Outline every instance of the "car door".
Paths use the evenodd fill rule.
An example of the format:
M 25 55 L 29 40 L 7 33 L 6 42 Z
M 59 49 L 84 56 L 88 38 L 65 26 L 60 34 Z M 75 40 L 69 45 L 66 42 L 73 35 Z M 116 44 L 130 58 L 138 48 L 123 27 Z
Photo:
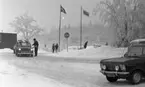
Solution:
M 145 70 L 145 47 L 143 47 L 143 56 L 142 60 L 144 63 L 143 67 L 144 65 L 144 72 Z
M 128 55 L 133 56 L 142 56 L 143 48 L 139 46 L 133 46 L 129 48 L 129 50 Z

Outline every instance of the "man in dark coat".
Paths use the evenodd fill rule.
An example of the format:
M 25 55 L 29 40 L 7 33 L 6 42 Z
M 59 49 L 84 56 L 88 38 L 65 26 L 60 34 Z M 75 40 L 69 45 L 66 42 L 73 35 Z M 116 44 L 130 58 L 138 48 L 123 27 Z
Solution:
M 88 48 L 87 47 L 88 41 L 86 41 L 84 45 L 84 49 Z
M 34 39 L 34 44 L 33 42 L 35 52 L 35 56 L 37 56 L 38 52 L 39 43 L 38 42 L 34 37 L 33 41 Z
M 54 53 L 55 49 L 55 44 L 53 42 L 52 49 L 52 53 Z
M 58 47 L 59 47 L 57 42 L 55 46 L 56 54 L 58 51 Z

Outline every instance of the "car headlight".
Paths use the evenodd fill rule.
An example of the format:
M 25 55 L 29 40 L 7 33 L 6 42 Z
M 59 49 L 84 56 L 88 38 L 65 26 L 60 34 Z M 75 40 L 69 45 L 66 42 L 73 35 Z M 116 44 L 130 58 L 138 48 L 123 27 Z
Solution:
M 22 48 L 17 49 L 20 51 L 21 49 Z
M 32 47 L 31 50 L 32 51 L 33 51 Z
M 122 64 L 121 63 L 120 68 L 122 71 L 126 71 L 126 66 Z
M 118 71 L 119 70 L 119 66 L 115 66 L 115 70 Z
M 106 65 L 102 65 L 102 69 L 105 70 L 106 70 Z
M 107 66 L 103 64 L 100 64 L 101 69 L 106 70 Z

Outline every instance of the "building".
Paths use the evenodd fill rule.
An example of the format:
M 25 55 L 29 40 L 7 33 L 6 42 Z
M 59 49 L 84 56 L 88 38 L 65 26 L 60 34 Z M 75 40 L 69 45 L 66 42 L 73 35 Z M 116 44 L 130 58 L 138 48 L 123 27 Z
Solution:
M 0 32 L 0 49 L 7 48 L 11 48 L 11 50 L 16 43 L 17 41 L 17 33 L 8 33 Z

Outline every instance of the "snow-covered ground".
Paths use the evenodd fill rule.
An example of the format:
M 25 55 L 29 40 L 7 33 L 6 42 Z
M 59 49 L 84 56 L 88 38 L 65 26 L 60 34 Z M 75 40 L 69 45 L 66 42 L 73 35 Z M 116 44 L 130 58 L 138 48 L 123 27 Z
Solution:
M 9 63 L 8 61 L 4 60 L 6 57 L 5 58 L 1 55 L 0 56 L 0 87 L 70 87 L 69 85 L 63 84 L 62 84 L 51 79 L 46 78 L 42 76 L 32 73 L 29 72 L 18 68 L 15 66 Z M 8 54 L 8 53 L 12 53 L 12 50 L 8 49 L 2 49 L 4 50 L 0 50 L 0 54 L 9 55 Z M 5 54 L 6 52 L 7 54 Z
M 88 46 L 87 49 L 77 50 L 77 47 L 75 46 L 69 47 L 68 53 L 66 49 L 58 53 L 55 53 L 53 54 L 49 52 L 48 53 L 46 51 L 43 51 L 44 52 L 48 54 L 46 55 L 50 56 L 63 57 L 70 58 L 68 57 L 83 58 L 95 58 L 99 59 L 98 58 L 102 59 L 105 58 L 120 57 L 124 55 L 126 53 L 127 49 L 128 48 L 116 48 L 108 46 L 101 45 L 103 46 L 95 48 L 93 47 L 95 46 Z M 41 53 L 42 51 L 41 49 L 40 51 Z
M 114 84 L 107 81 L 104 75 L 103 75 L 99 72 L 100 68 L 99 64 L 97 63 L 86 63 L 76 62 L 60 61 L 60 57 L 66 57 L 65 59 L 69 58 L 67 57 L 75 58 L 75 60 L 78 58 L 83 59 L 84 57 L 87 58 L 97 58 L 101 59 L 111 57 L 117 57 L 121 56 L 125 53 L 127 49 L 125 48 L 115 48 L 107 46 L 104 46 L 96 48 L 90 46 L 86 49 L 82 50 L 78 50 L 73 47 L 70 47 L 69 52 L 66 52 L 66 49 L 61 52 L 57 54 L 53 54 L 45 51 L 41 49 L 40 48 L 38 57 L 31 58 L 23 57 L 17 57 L 14 55 L 12 50 L 8 49 L 6 49 L 0 50 L 0 87 L 123 87 L 144 87 L 144 83 L 142 83 L 136 86 L 137 85 L 131 85 L 125 80 L 120 80 Z M 61 59 L 64 60 L 63 58 Z
M 3 49 L 1 49 L 0 52 L 0 54 L 5 53 L 12 53 L 13 51 L 11 49 L 7 48 Z

